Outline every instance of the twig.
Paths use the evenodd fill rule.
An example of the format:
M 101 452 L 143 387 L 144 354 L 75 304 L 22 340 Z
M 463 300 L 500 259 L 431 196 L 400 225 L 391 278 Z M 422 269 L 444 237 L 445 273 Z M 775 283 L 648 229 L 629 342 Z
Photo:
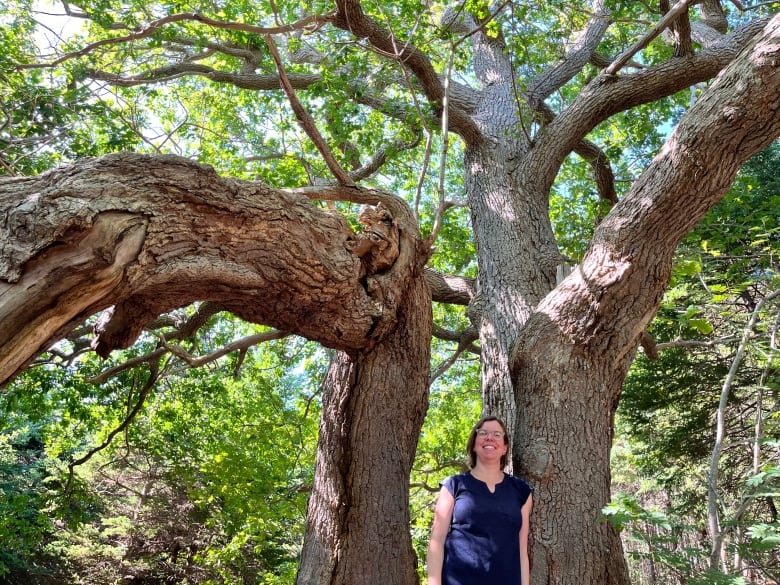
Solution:
M 287 76 L 274 41 L 269 33 L 264 38 L 278 70 L 282 87 L 286 94 L 295 114 L 303 129 L 313 142 L 323 157 L 327 165 L 339 183 L 345 186 L 354 186 L 354 182 L 336 160 L 326 142 L 320 133 L 313 119 L 300 102 Z
M 246 336 L 222 347 L 216 351 L 203 356 L 196 357 L 187 352 L 180 346 L 167 343 L 164 339 L 160 338 L 160 345 L 171 353 L 184 361 L 191 367 L 199 367 L 203 365 L 214 361 L 234 351 L 242 351 L 254 345 L 265 342 L 286 337 L 289 333 L 275 330 L 253 335 Z
M 69 473 L 64 492 L 68 493 L 75 471 L 75 467 L 80 465 L 88 461 L 93 456 L 110 445 L 115 436 L 122 432 L 128 427 L 135 417 L 140 411 L 149 393 L 154 386 L 159 376 L 159 361 L 149 361 L 149 376 L 144 386 L 141 390 L 134 406 L 119 426 L 112 430 L 101 444 L 91 449 L 84 456 L 72 461 L 68 465 Z
M 689 6 L 697 0 L 681 0 L 671 8 L 657 24 L 642 38 L 630 48 L 622 54 L 604 70 L 604 74 L 609 75 L 613 75 L 620 69 L 638 52 L 649 45 L 651 41 L 664 31 L 679 15 L 688 10 Z
M 731 3 L 741 11 L 747 11 L 751 10 L 765 6 L 775 5 L 780 4 L 777 0 L 771 1 L 761 2 L 757 4 L 746 6 L 739 0 L 731 0 Z
M 311 16 L 300 20 L 292 24 L 274 27 L 261 27 L 239 23 L 215 20 L 196 13 L 178 13 L 161 18 L 150 23 L 146 27 L 137 29 L 136 32 L 120 37 L 105 39 L 90 44 L 79 50 L 68 53 L 51 62 L 45 63 L 23 64 L 17 65 L 17 69 L 53 68 L 68 60 L 86 55 L 101 47 L 119 44 L 149 37 L 162 27 L 168 24 L 185 21 L 199 22 L 215 28 L 267 35 L 288 33 L 298 30 L 315 30 L 322 26 L 332 18 L 332 13 L 320 16 Z

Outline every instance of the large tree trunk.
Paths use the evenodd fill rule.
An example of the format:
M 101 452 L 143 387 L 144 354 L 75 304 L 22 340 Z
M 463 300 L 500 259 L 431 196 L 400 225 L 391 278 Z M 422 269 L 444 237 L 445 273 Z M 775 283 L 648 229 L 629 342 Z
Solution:
M 385 326 L 386 333 L 360 351 L 340 352 L 333 358 L 323 388 L 323 406 L 314 483 L 309 505 L 306 530 L 297 580 L 298 585 L 326 585 L 387 583 L 393 585 L 412 585 L 417 582 L 416 561 L 409 531 L 409 480 L 419 435 L 428 405 L 430 350 L 433 322 L 430 290 L 423 271 L 428 255 L 428 249 L 405 206 L 398 205 L 394 213 L 394 225 L 399 226 L 399 256 L 392 270 L 369 277 L 367 289 L 374 291 L 392 317 L 392 326 Z
M 533 583 L 538 584 L 566 584 L 570 583 L 624 585 L 630 583 L 619 534 L 609 523 L 600 519 L 600 511 L 610 499 L 611 476 L 609 462 L 613 436 L 613 417 L 621 386 L 633 355 L 625 356 L 618 362 L 594 359 L 585 348 L 566 342 L 554 326 L 546 327 L 540 318 L 539 324 L 530 323 L 522 338 L 528 345 L 520 344 L 515 353 L 519 443 L 514 456 L 516 472 L 530 480 L 535 487 L 532 546 Z
M 473 117 L 482 134 L 482 139 L 467 144 L 465 155 L 465 179 L 479 264 L 478 292 L 469 312 L 480 332 L 483 403 L 484 411 L 503 418 L 510 432 L 514 436 L 516 413 L 513 388 L 508 366 L 510 348 L 535 306 L 555 285 L 556 266 L 560 260 L 549 218 L 547 192 L 530 194 L 517 170 L 517 163 L 526 153 L 528 146 L 523 134 L 513 80 L 512 65 L 500 40 L 478 35 L 475 39 L 475 67 L 485 86 L 477 102 Z
M 517 472 L 529 478 L 537 489 L 533 519 L 533 583 L 538 584 L 598 583 L 621 585 L 628 583 L 620 542 L 613 529 L 598 519 L 600 510 L 608 502 L 610 480 L 609 459 L 613 418 L 623 381 L 642 334 L 655 313 L 669 279 L 674 252 L 681 239 L 725 193 L 743 161 L 760 150 L 780 134 L 780 17 L 776 17 L 722 74 L 683 119 L 655 160 L 600 225 L 580 266 L 538 305 L 520 335 L 511 358 L 517 397 L 519 449 L 514 453 Z
M 430 292 L 419 274 L 409 282 L 396 330 L 368 353 L 351 356 L 341 352 L 333 360 L 324 385 L 323 406 L 314 485 L 307 517 L 307 527 L 297 581 L 297 585 L 372 585 L 378 583 L 393 585 L 412 585 L 417 582 L 416 561 L 409 534 L 408 483 L 418 438 L 426 410 L 432 321 Z
M 0 247 L 0 382 L 6 381 L 26 363 L 93 313 L 112 306 L 93 343 L 101 354 L 131 344 L 146 325 L 163 312 L 200 300 L 210 300 L 248 320 L 314 339 L 337 350 L 323 390 L 323 415 L 316 473 L 298 582 L 304 584 L 416 583 L 416 561 L 409 532 L 408 485 L 418 437 L 426 411 L 432 327 L 431 295 L 423 270 L 430 249 L 421 238 L 408 207 L 390 195 L 358 188 L 320 187 L 311 196 L 347 199 L 369 204 L 359 216 L 379 242 L 352 232 L 343 216 L 314 206 L 301 192 L 278 191 L 260 184 L 222 179 L 211 169 L 181 158 L 121 154 L 79 163 L 38 177 L 0 180 L 0 205 L 6 216 Z

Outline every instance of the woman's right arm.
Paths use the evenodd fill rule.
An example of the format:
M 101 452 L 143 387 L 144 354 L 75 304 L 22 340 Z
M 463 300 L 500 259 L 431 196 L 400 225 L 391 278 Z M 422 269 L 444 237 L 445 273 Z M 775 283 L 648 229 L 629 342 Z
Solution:
M 442 570 L 444 557 L 444 544 L 450 528 L 454 506 L 454 498 L 446 487 L 442 487 L 439 493 L 435 507 L 433 522 L 427 556 L 428 585 L 441 585 Z

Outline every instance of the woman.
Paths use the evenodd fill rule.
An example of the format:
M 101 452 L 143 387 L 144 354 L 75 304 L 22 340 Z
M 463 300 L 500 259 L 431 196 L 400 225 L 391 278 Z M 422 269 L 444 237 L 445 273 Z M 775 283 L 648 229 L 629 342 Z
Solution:
M 498 417 L 488 416 L 480 420 L 472 430 L 467 446 L 470 471 L 446 478 L 437 500 L 427 559 L 428 585 L 529 585 L 528 530 L 532 499 L 532 489 L 527 483 L 504 472 L 508 459 L 509 443 L 505 425 Z

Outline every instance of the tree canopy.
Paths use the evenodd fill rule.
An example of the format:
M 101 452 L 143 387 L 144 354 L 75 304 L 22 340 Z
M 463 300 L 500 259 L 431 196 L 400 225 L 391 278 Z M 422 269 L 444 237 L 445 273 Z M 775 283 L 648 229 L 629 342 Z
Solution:
M 773 555 L 752 555 L 764 568 L 726 559 L 729 545 L 743 558 L 776 542 L 777 425 L 773 418 L 777 241 L 776 137 L 780 134 L 780 24 L 776 2 L 478 2 L 220 2 L 97 2 L 51 4 L 12 1 L 0 8 L 0 175 L 0 371 L 3 411 L 0 445 L 5 515 L 0 534 L 17 543 L 1 553 L 0 572 L 28 571 L 34 563 L 88 579 L 148 582 L 169 577 L 185 582 L 417 583 L 431 492 L 440 478 L 459 468 L 460 443 L 481 410 L 504 417 L 513 436 L 513 469 L 536 488 L 532 541 L 533 583 L 627 583 L 635 573 L 622 554 L 696 574 L 772 579 Z M 673 525 L 646 510 L 636 473 L 656 479 L 649 493 L 681 495 L 676 519 L 706 518 L 707 555 L 696 559 L 649 537 L 636 549 L 625 526 L 673 531 Z M 625 457 L 614 462 L 622 495 L 611 503 L 614 420 Z M 706 479 L 693 489 L 683 478 L 694 470 Z M 693 504 L 698 493 L 709 503 L 704 517 Z M 88 543 L 101 545 L 94 556 L 78 551 Z

